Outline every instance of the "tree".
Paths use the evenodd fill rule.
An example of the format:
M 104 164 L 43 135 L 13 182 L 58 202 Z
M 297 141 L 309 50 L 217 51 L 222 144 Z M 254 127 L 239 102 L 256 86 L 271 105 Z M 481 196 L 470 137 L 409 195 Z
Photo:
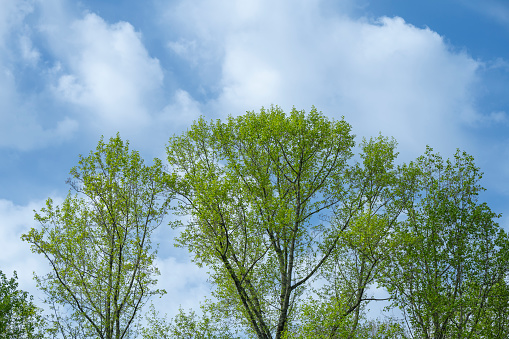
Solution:
M 479 338 L 487 326 L 492 326 L 492 321 L 486 321 L 490 316 L 491 302 L 505 292 L 503 288 L 509 265 L 507 235 L 494 220 L 498 217 L 486 204 L 478 202 L 478 195 L 483 189 L 479 184 L 482 175 L 475 165 L 472 157 L 463 152 L 457 151 L 453 160 L 445 161 L 429 147 L 424 154 L 411 167 L 417 170 L 419 179 L 413 199 L 406 209 L 406 219 L 399 224 L 392 236 L 393 245 L 387 248 L 391 261 L 387 263 L 381 282 L 393 296 L 394 304 L 402 309 L 415 335 L 424 338 Z
M 164 190 L 162 163 L 155 158 L 153 166 L 146 166 L 137 151 L 129 151 L 128 142 L 124 143 L 118 135 L 106 144 L 100 139 L 95 152 L 91 152 L 87 157 L 80 156 L 78 166 L 71 169 L 68 182 L 75 194 L 69 193 L 61 206 L 54 206 L 53 201 L 48 199 L 45 207 L 34 217 L 41 225 L 40 229 L 32 229 L 21 238 L 30 243 L 32 251 L 44 255 L 51 265 L 51 271 L 46 277 L 36 277 L 40 287 L 48 296 L 47 302 L 53 307 L 57 327 L 63 337 L 79 338 L 92 336 L 104 339 L 118 339 L 132 337 L 133 326 L 142 307 L 150 296 L 165 292 L 151 289 L 156 282 L 154 276 L 160 273 L 154 265 L 155 252 L 151 248 L 150 238 L 153 231 L 161 222 L 166 210 L 166 204 L 159 199 Z M 68 313 L 61 314 L 62 307 L 68 307 Z
M 361 338 L 360 334 L 367 329 L 360 324 L 365 318 L 364 310 L 369 302 L 387 300 L 386 298 L 380 299 L 368 295 L 367 290 L 375 282 L 388 258 L 386 248 L 389 244 L 391 235 L 406 204 L 413 186 L 413 173 L 404 165 L 396 167 L 394 163 L 397 156 L 396 141 L 381 136 L 362 141 L 361 147 L 361 162 L 352 166 L 349 177 L 350 183 L 355 185 L 360 193 L 359 197 L 363 203 L 364 208 L 352 216 L 349 227 L 343 232 L 331 257 L 322 267 L 319 275 L 321 286 L 299 309 L 299 324 L 289 333 L 288 338 L 308 338 L 312 337 L 335 338 Z
M 33 297 L 27 291 L 18 290 L 17 275 L 15 270 L 12 278 L 8 279 L 4 273 L 0 270 L 0 338 L 38 339 L 44 338 L 45 328 L 45 320 L 42 314 L 42 310 L 37 307 L 33 302 Z
M 208 123 L 199 118 L 184 135 L 171 137 L 167 149 L 168 161 L 174 173 L 173 180 L 169 188 L 178 202 L 174 212 L 187 217 L 186 222 L 176 221 L 174 227 L 184 226 L 177 241 L 177 245 L 187 247 L 194 255 L 194 262 L 209 267 L 212 281 L 216 288 L 213 293 L 219 302 L 210 305 L 210 311 L 218 312 L 245 327 L 258 338 L 280 338 L 292 327 L 299 299 L 308 284 L 333 257 L 334 251 L 338 248 L 343 232 L 349 228 L 351 222 L 369 203 L 368 194 L 376 195 L 374 182 L 362 181 L 357 171 L 348 164 L 354 144 L 351 128 L 344 120 L 330 121 L 314 108 L 308 113 L 294 109 L 288 116 L 277 106 L 257 113 L 248 111 L 244 116 Z M 380 190 L 389 194 L 387 179 L 382 168 L 377 178 L 386 181 L 377 183 Z

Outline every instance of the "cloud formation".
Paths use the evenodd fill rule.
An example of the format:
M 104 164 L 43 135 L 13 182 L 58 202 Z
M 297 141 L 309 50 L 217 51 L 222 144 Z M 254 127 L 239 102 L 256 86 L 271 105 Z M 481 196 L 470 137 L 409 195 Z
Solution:
M 475 112 L 472 90 L 476 83 L 479 63 L 463 52 L 453 50 L 440 35 L 427 28 L 417 28 L 405 22 L 402 18 L 354 19 L 345 14 L 328 14 L 320 1 L 304 2 L 298 5 L 288 2 L 259 1 L 253 2 L 220 2 L 198 1 L 193 3 L 183 2 L 168 11 L 168 15 L 181 34 L 180 41 L 173 41 L 185 51 L 190 45 L 196 53 L 192 55 L 177 51 L 183 58 L 209 57 L 209 61 L 217 60 L 211 67 L 220 67 L 218 82 L 220 88 L 216 97 L 209 101 L 207 109 L 225 114 L 241 114 L 246 110 L 258 109 L 263 105 L 278 104 L 289 110 L 294 104 L 297 108 L 308 110 L 312 104 L 327 114 L 336 117 L 343 115 L 353 124 L 355 133 L 368 136 L 381 133 L 394 136 L 407 151 L 422 151 L 426 142 L 446 148 L 457 147 L 462 139 L 460 128 Z
M 44 147 L 50 144 L 57 144 L 69 139 L 77 129 L 78 125 L 76 121 L 66 116 L 56 116 L 46 120 L 44 124 L 40 121 L 40 109 L 36 93 L 22 93 L 21 84 L 23 80 L 21 76 L 26 66 L 35 67 L 39 61 L 40 53 L 33 45 L 30 35 L 30 30 L 23 21 L 33 10 L 33 4 L 28 1 L 6 1 L 2 2 L 2 11 L 0 11 L 0 147 L 22 150 L 27 150 Z M 30 76 L 34 84 L 39 80 L 40 73 L 36 72 Z
M 13 73 L 9 70 L 4 68 L 1 72 L 0 79 L 0 147 L 11 148 L 21 150 L 28 150 L 62 142 L 69 139 L 78 128 L 78 123 L 69 117 L 65 117 L 60 120 L 55 121 L 54 125 L 50 127 L 44 127 L 38 120 L 38 107 L 35 99 L 27 100 L 28 98 L 23 99 L 18 93 Z
M 42 256 L 30 252 L 30 245 L 20 239 L 22 234 L 28 232 L 30 228 L 37 226 L 33 218 L 33 210 L 39 210 L 44 203 L 43 201 L 33 201 L 26 205 L 17 205 L 8 200 L 0 199 L 0 246 L 1 250 L 0 261 L 0 268 L 8 277 L 12 276 L 13 271 L 17 271 L 20 289 L 27 291 L 31 294 L 42 298 L 41 292 L 37 289 L 35 281 L 33 279 L 33 272 L 36 271 L 38 275 L 42 275 L 50 269 Z M 36 302 L 41 305 L 39 298 L 36 298 Z M 62 199 L 57 199 L 59 203 Z
M 97 15 L 89 13 L 82 19 L 74 21 L 66 35 L 67 50 L 62 55 L 64 74 L 59 77 L 58 82 L 55 86 L 55 94 L 63 100 L 84 108 L 83 114 L 88 114 L 92 121 L 96 121 L 100 124 L 112 125 L 116 128 L 130 126 L 142 127 L 150 123 L 150 109 L 154 108 L 150 103 L 150 98 L 162 87 L 163 75 L 162 70 L 157 59 L 150 57 L 141 40 L 140 34 L 136 32 L 133 26 L 126 22 L 119 22 L 115 24 L 109 24 Z
M 65 2 L 56 0 L 43 4 L 39 31 L 48 41 L 48 48 L 56 60 L 47 78 L 56 102 L 68 107 L 73 116 L 60 118 L 51 129 L 38 126 L 36 115 L 25 114 L 17 126 L 32 126 L 31 134 L 47 140 L 66 140 L 83 124 L 106 134 L 126 130 L 163 132 L 189 123 L 201 114 L 224 116 L 275 104 L 287 110 L 294 106 L 308 111 L 313 104 L 328 115 L 338 118 L 343 115 L 354 127 L 354 133 L 363 136 L 382 134 L 393 136 L 400 142 L 402 151 L 410 153 L 421 152 L 427 143 L 446 149 L 452 149 L 463 142 L 462 125 L 485 120 L 476 110 L 473 89 L 476 85 L 480 63 L 461 51 L 453 50 L 440 35 L 427 28 L 416 28 L 401 18 L 357 19 L 348 15 L 349 2 L 333 15 L 322 1 L 292 3 L 264 1 L 212 1 L 180 2 L 169 5 L 164 17 L 173 38 L 167 41 L 168 51 L 195 69 L 204 94 L 200 99 L 197 93 L 179 89 L 179 79 L 175 79 L 176 88 L 169 91 L 164 86 L 164 71 L 157 57 L 152 57 L 143 42 L 142 35 L 128 22 L 109 23 L 96 14 L 88 12 L 78 17 L 65 9 Z M 37 64 L 42 55 L 30 40 L 30 33 L 18 38 L 19 52 L 27 63 Z M 29 6 L 23 10 L 16 8 L 17 14 L 30 12 Z M 27 142 L 24 148 L 30 148 L 36 142 Z M 10 90 L 15 98 L 16 88 L 11 85 Z M 20 140 L 10 143 L 22 145 Z M 55 18 L 49 16 L 50 9 Z

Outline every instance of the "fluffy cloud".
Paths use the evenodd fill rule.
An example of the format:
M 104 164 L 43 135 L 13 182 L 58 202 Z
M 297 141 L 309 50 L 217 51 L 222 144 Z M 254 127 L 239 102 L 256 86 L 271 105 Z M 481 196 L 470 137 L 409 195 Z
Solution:
M 34 66 L 36 65 L 40 58 L 40 52 L 35 48 L 34 47 L 31 40 L 29 36 L 25 35 L 24 35 L 19 38 L 19 46 L 21 51 L 21 55 L 23 59 L 31 65 Z
M 0 13 L 0 47 L 4 47 L 9 35 L 13 29 L 18 28 L 27 14 L 33 11 L 33 6 L 31 1 L 17 0 L 3 0 L 1 4 L 2 10 Z
M 49 269 L 47 264 L 41 256 L 31 253 L 29 244 L 20 240 L 21 235 L 27 232 L 32 227 L 37 227 L 33 217 L 33 210 L 39 210 L 43 205 L 44 201 L 35 201 L 25 205 L 17 205 L 8 200 L 0 199 L 0 246 L 1 250 L 0 259 L 0 268 L 8 277 L 12 276 L 13 271 L 17 271 L 18 276 L 19 288 L 39 297 L 43 295 L 37 290 L 35 282 L 33 279 L 33 271 L 42 276 Z M 36 302 L 40 303 L 39 298 L 36 298 Z M 61 201 L 61 199 L 56 200 Z
M 199 107 L 195 100 L 183 90 L 171 90 L 168 98 L 164 97 L 163 71 L 158 59 L 150 56 L 142 41 L 142 35 L 128 22 L 109 23 L 94 13 L 78 13 L 66 0 L 30 1 L 8 1 L 2 4 L 4 10 L 0 17 L 0 45 L 9 47 L 0 52 L 0 147 L 28 150 L 54 145 L 73 138 L 80 132 L 82 136 L 90 133 L 95 137 L 101 134 L 110 135 L 120 131 L 123 136 L 151 147 L 156 143 L 163 145 L 172 126 L 178 125 L 199 114 Z
M 97 15 L 89 13 L 82 19 L 73 22 L 66 33 L 62 33 L 61 41 L 53 41 L 53 45 L 63 43 L 66 48 L 55 48 L 59 53 L 62 60 L 64 73 L 59 78 L 55 88 L 55 94 L 62 99 L 83 108 L 83 112 L 89 115 L 92 122 L 97 122 L 97 126 L 107 126 L 139 128 L 148 125 L 150 121 L 151 97 L 155 97 L 162 86 L 163 74 L 158 60 L 150 57 L 141 40 L 140 34 L 135 31 L 133 26 L 126 22 L 121 22 L 110 25 Z
M 182 2 L 167 13 L 181 34 L 178 41 L 173 44 L 174 51 L 187 58 L 210 55 L 209 61 L 217 60 L 213 67 L 221 68 L 217 81 L 220 85 L 219 95 L 208 103 L 208 110 L 236 114 L 272 104 L 308 109 L 313 105 L 327 114 L 336 117 L 343 115 L 354 125 L 354 133 L 361 135 L 373 135 L 379 132 L 397 137 L 403 151 L 422 152 L 426 143 L 448 149 L 458 147 L 463 137 L 460 127 L 476 115 L 471 91 L 477 80 L 478 63 L 463 52 L 453 50 L 440 35 L 426 28 L 417 28 L 405 22 L 402 18 L 354 19 L 346 15 L 328 13 L 323 2 L 317 1 L 300 3 L 267 1 L 230 2 L 197 1 L 192 3 Z M 195 52 L 193 56 L 184 53 L 190 46 Z
M 32 101 L 26 99 L 23 101 L 17 90 L 13 73 L 9 69 L 0 69 L 0 147 L 5 147 L 23 150 L 43 147 L 50 143 L 61 142 L 70 138 L 76 130 L 78 126 L 77 122 L 69 117 L 65 117 L 61 120 L 56 122 L 53 127 L 45 128 L 37 121 L 37 105 Z
M 77 129 L 78 123 L 69 117 L 59 116 L 44 119 L 45 123 L 41 123 L 39 119 L 40 110 L 36 96 L 32 93 L 23 93 L 19 86 L 22 81 L 21 75 L 25 66 L 35 67 L 40 57 L 40 52 L 34 47 L 27 27 L 24 21 L 27 15 L 33 11 L 33 4 L 28 1 L 3 1 L 0 13 L 0 50 L 0 147 L 24 150 L 43 147 L 51 143 L 58 143 L 69 139 Z M 30 77 L 33 83 L 39 80 L 40 74 L 37 72 Z
M 171 124 L 174 128 L 176 127 L 185 128 L 192 121 L 198 119 L 201 113 L 201 108 L 199 103 L 191 97 L 189 93 L 183 90 L 179 89 L 175 93 L 171 99 L 171 102 L 162 110 L 158 116 L 158 122 L 165 127 Z

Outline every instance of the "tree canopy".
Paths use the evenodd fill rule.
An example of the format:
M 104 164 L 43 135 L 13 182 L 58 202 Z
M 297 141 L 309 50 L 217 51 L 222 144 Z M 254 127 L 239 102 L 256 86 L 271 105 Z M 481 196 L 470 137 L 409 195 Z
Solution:
M 153 166 L 146 166 L 137 151 L 129 151 L 128 142 L 124 143 L 118 135 L 107 143 L 100 140 L 95 151 L 86 157 L 80 156 L 78 166 L 71 169 L 71 177 L 68 181 L 75 194 L 70 193 L 60 206 L 54 206 L 52 199 L 48 199 L 45 208 L 35 214 L 35 218 L 40 224 L 40 229 L 32 229 L 22 238 L 31 244 L 32 251 L 43 255 L 49 261 L 52 271 L 46 276 L 37 278 L 41 288 L 48 296 L 47 301 L 54 309 L 56 326 L 64 337 L 83 338 L 92 336 L 104 339 L 119 339 L 133 337 L 133 325 L 141 308 L 150 296 L 165 292 L 151 289 L 156 282 L 157 269 L 154 265 L 155 253 L 151 244 L 151 233 L 161 222 L 166 210 L 166 204 L 159 199 L 164 190 L 162 164 L 157 158 Z M 59 306 L 70 308 L 69 312 L 59 313 Z
M 418 172 L 418 182 L 412 201 L 405 209 L 406 218 L 397 224 L 396 232 L 392 234 L 392 245 L 386 248 L 390 256 L 380 281 L 393 296 L 393 303 L 401 308 L 411 323 L 416 335 L 423 338 L 477 338 L 487 324 L 493 299 L 502 298 L 506 292 L 496 287 L 503 286 L 509 267 L 509 245 L 507 235 L 495 221 L 498 216 L 486 204 L 478 202 L 478 195 L 483 189 L 479 182 L 482 176 L 479 168 L 475 166 L 473 157 L 463 152 L 457 151 L 453 158 L 445 161 L 429 147 L 423 156 L 419 157 L 413 165 Z
M 54 317 L 44 320 L 53 325 L 53 333 L 65 338 L 98 337 L 104 339 L 138 338 L 229 338 L 246 337 L 263 339 L 332 338 L 370 339 L 379 338 L 501 338 L 509 336 L 509 238 L 497 221 L 498 217 L 480 197 L 482 175 L 472 156 L 458 150 L 452 159 L 444 159 L 428 147 L 423 155 L 406 164 L 398 160 L 396 140 L 380 135 L 355 144 L 350 125 L 343 119 L 330 119 L 313 107 L 309 113 L 293 108 L 288 114 L 276 106 L 220 121 L 196 120 L 186 132 L 171 137 L 166 147 L 167 167 L 157 158 L 152 166 L 145 165 L 141 156 L 117 135 L 106 143 L 102 139 L 88 157 L 81 156 L 68 181 L 72 189 L 59 207 L 50 198 L 34 218 L 41 224 L 23 236 L 34 252 L 44 255 L 52 269 L 48 275 L 36 277 Z M 137 328 L 141 310 L 151 296 L 165 292 L 154 288 L 158 271 L 155 266 L 156 252 L 152 247 L 151 234 L 171 211 L 170 226 L 180 229 L 173 243 L 188 249 L 195 264 L 207 267 L 213 296 L 202 304 L 202 313 L 182 311 L 169 321 L 151 307 L 145 328 Z M 388 300 L 387 308 L 399 308 L 403 316 L 372 320 L 367 313 L 370 302 Z M 16 285 L 3 277 L 2 293 L 27 298 L 26 294 L 14 293 Z M 376 287 L 385 289 L 390 296 L 378 300 L 371 290 Z M 32 310 L 24 325 L 41 318 Z
M 215 286 L 214 296 L 220 301 L 213 307 L 238 320 L 259 338 L 280 338 L 294 326 L 300 298 L 307 284 L 330 268 L 337 259 L 346 233 L 355 222 L 363 223 L 364 218 L 382 224 L 388 230 L 400 211 L 399 201 L 405 198 L 405 189 L 399 170 L 394 168 L 394 141 L 381 137 L 362 144 L 362 162 L 350 164 L 354 143 L 350 125 L 343 120 L 336 121 L 328 119 L 314 108 L 308 113 L 294 109 L 287 115 L 277 106 L 257 113 L 249 112 L 236 118 L 230 117 L 226 122 L 197 120 L 184 135 L 171 137 L 167 150 L 169 164 L 175 179 L 171 188 L 178 202 L 174 212 L 188 217 L 177 243 L 193 252 L 195 263 L 211 268 L 211 279 Z M 343 312 L 346 317 L 366 298 L 365 291 L 373 276 L 370 272 L 355 290 L 350 305 Z

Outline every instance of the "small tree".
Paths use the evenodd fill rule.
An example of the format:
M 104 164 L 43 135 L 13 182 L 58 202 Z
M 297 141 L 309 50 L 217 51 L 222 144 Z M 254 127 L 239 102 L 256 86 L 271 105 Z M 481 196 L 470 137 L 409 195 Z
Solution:
M 100 140 L 95 152 L 91 152 L 87 157 L 80 156 L 78 166 L 71 169 L 69 183 L 76 194 L 69 194 L 61 206 L 54 206 L 53 201 L 48 199 L 45 207 L 34 218 L 41 223 L 41 229 L 32 229 L 21 238 L 31 244 L 32 251 L 44 255 L 53 269 L 46 277 L 36 277 L 40 287 L 48 296 L 47 302 L 54 306 L 57 327 L 63 336 L 78 338 L 94 336 L 103 339 L 119 339 L 132 337 L 134 325 L 140 310 L 150 296 L 165 292 L 150 289 L 156 282 L 154 276 L 159 273 L 154 264 L 155 252 L 151 248 L 150 235 L 161 222 L 166 210 L 166 205 L 158 200 L 164 189 L 162 165 L 156 158 L 154 166 L 146 166 L 137 151 L 129 151 L 128 144 L 123 142 L 118 135 L 107 143 Z M 69 312 L 62 314 L 62 307 L 68 307 Z
M 29 296 L 28 292 L 24 291 L 18 289 L 17 275 L 15 271 L 13 277 L 8 279 L 2 271 L 0 271 L 0 339 L 8 339 L 13 338 L 40 339 L 44 338 L 45 328 L 45 320 L 41 313 L 43 311 L 33 304 L 33 296 Z

